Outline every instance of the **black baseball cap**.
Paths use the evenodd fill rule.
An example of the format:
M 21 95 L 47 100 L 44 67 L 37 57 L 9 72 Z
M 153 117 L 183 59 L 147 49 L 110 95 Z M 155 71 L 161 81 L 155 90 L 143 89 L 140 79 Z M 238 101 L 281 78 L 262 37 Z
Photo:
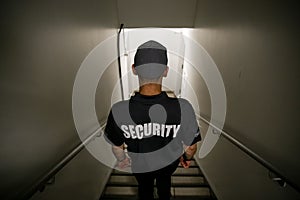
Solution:
M 161 76 L 167 67 L 168 60 L 167 55 L 167 49 L 161 44 L 153 40 L 151 40 L 146 42 L 139 46 L 135 55 L 134 60 L 134 65 L 138 75 L 144 78 L 157 78 Z

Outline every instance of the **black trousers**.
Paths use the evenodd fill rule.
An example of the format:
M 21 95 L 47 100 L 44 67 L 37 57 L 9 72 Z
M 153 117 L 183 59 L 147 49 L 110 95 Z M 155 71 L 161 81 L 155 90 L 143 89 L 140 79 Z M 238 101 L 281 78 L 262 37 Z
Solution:
M 151 172 L 143 173 L 135 173 L 134 175 L 138 183 L 138 187 L 139 199 L 142 200 L 153 200 L 154 198 L 154 180 L 156 180 L 156 185 L 159 198 L 159 200 L 169 200 L 171 196 L 171 177 L 172 175 L 175 171 L 179 163 L 179 161 L 175 161 L 175 162 L 168 166 L 159 170 Z

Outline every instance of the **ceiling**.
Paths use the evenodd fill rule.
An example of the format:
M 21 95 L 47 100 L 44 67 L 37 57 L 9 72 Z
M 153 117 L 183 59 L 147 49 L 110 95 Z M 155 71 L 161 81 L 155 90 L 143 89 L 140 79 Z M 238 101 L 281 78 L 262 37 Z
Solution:
M 185 27 L 190 28 L 194 27 L 194 22 L 196 14 L 197 8 L 197 0 L 117 0 L 118 6 L 119 24 L 123 23 L 126 28 L 151 27 L 172 27 L 181 28 Z

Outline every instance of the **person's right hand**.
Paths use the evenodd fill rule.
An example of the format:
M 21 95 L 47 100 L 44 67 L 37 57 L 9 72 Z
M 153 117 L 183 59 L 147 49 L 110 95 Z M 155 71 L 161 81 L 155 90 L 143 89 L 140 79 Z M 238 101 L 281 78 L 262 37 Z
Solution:
M 129 158 L 127 156 L 125 159 L 117 163 L 117 167 L 121 169 L 123 169 L 130 166 L 131 164 L 131 162 Z
M 180 158 L 180 164 L 185 168 L 189 168 L 189 167 L 191 163 L 191 161 L 185 161 L 182 155 Z

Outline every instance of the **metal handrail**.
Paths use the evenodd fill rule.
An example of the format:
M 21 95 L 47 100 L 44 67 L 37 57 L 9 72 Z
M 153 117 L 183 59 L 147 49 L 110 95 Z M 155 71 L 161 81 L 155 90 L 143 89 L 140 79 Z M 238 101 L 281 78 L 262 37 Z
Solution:
M 81 142 L 67 155 L 58 163 L 41 178 L 34 184 L 25 192 L 19 194 L 18 199 L 28 199 L 34 195 L 38 190 L 42 190 L 53 177 L 68 163 L 88 144 L 97 136 L 101 136 L 102 130 L 106 124 L 104 122 L 103 124 L 82 142 Z M 197 115 L 197 118 L 204 122 L 206 124 L 212 127 L 217 130 L 220 134 L 222 136 L 237 147 L 266 168 L 270 171 L 277 175 L 276 180 L 280 179 L 292 187 L 297 191 L 300 192 L 300 188 L 297 184 L 286 177 L 275 167 L 256 153 L 247 147 L 242 143 L 233 137 L 225 131 L 219 128 L 200 115 Z
M 82 142 L 81 142 L 73 149 L 59 162 L 41 178 L 29 188 L 26 191 L 19 194 L 17 199 L 28 199 L 32 197 L 38 190 L 43 191 L 49 181 L 68 163 L 77 155 L 78 155 L 85 146 L 86 145 L 90 143 L 95 137 L 100 137 L 103 129 L 106 124 L 107 123 L 102 123 L 102 125 L 98 128 Z
M 277 175 L 277 177 L 273 179 L 275 181 L 282 182 L 286 183 L 296 190 L 296 191 L 300 193 L 300 187 L 294 182 L 283 175 L 284 174 L 269 162 L 264 159 L 256 153 L 247 147 L 241 142 L 222 129 L 219 128 L 215 125 L 211 123 L 205 118 L 199 115 L 196 115 L 198 119 L 199 119 L 216 130 L 220 133 L 220 136 L 222 136 L 241 150 L 249 156 L 255 160 L 270 171 L 271 172 Z

